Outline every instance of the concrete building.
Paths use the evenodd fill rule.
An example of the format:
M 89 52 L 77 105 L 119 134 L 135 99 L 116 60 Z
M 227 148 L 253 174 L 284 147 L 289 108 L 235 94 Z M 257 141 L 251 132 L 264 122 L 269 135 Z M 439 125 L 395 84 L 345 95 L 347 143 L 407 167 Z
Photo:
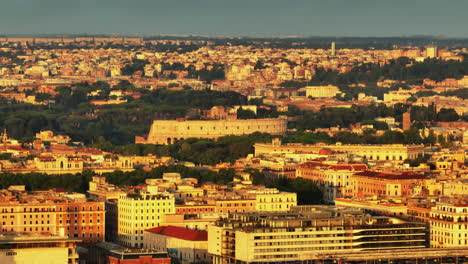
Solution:
M 36 264 L 73 264 L 77 263 L 78 255 L 76 252 L 76 243 L 80 241 L 76 239 L 71 239 L 64 235 L 37 234 L 12 233 L 8 234 L 0 234 L 0 263 L 5 264 L 17 264 L 21 263 Z
M 317 254 L 325 254 L 329 255 L 345 251 L 354 252 L 393 249 L 409 249 L 424 248 L 427 244 L 427 238 L 424 225 L 415 223 L 407 222 L 394 218 L 370 216 L 358 210 L 323 206 L 300 206 L 289 212 L 273 213 L 252 213 L 234 214 L 231 218 L 220 220 L 214 225 L 208 227 L 208 252 L 213 255 L 213 263 L 256 263 L 277 262 L 290 263 L 312 259 Z
M 118 215 L 118 240 L 126 246 L 135 247 L 143 247 L 143 234 L 144 230 L 160 226 L 162 220 L 162 216 L 166 214 L 175 214 L 175 200 L 173 195 L 167 193 L 159 194 L 156 192 L 140 192 L 142 193 L 128 194 L 124 194 L 120 196 L 117 203 Z
M 201 138 L 216 139 L 220 137 L 231 135 L 247 135 L 256 132 L 268 133 L 274 135 L 282 135 L 286 133 L 287 125 L 287 120 L 280 118 L 270 118 L 268 119 L 256 119 L 234 120 L 155 120 L 152 125 L 146 141 L 149 144 L 172 144 L 178 140 L 190 138 Z
M 437 58 L 438 56 L 438 47 L 435 45 L 431 45 L 427 46 L 425 51 L 426 53 L 426 57 L 429 58 Z

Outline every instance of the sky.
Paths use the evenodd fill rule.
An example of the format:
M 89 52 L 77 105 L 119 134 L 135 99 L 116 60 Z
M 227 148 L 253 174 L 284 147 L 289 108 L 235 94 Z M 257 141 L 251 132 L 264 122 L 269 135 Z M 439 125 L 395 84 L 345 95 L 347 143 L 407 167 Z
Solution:
M 324 36 L 337 37 L 356 36 L 367 37 L 428 35 L 450 37 L 468 38 L 468 0 L 1 0 L 0 13 L 0 35 L 15 34 L 106 34 L 185 35 L 250 36 Z

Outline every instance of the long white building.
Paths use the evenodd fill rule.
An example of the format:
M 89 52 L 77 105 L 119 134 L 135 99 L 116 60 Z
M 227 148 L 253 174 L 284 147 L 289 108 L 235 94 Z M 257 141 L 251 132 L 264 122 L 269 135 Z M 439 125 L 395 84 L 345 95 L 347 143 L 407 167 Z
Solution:
M 423 248 L 427 246 L 428 240 L 424 224 L 406 222 L 395 218 L 371 216 L 355 209 L 320 206 L 299 206 L 289 212 L 265 213 L 243 213 L 235 214 L 229 219 L 220 220 L 214 225 L 208 227 L 208 251 L 213 257 L 213 263 L 263 263 L 282 262 L 287 263 L 311 259 L 317 254 L 330 254 L 346 251 L 350 252 L 371 251 L 390 249 L 394 250 Z

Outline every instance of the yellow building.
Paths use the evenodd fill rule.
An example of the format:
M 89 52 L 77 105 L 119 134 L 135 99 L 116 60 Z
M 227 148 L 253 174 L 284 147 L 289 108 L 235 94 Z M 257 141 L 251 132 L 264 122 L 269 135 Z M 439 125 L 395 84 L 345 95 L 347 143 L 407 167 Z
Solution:
M 256 191 L 255 203 L 256 207 L 256 211 L 262 212 L 268 211 L 272 212 L 277 211 L 289 211 L 292 207 L 297 205 L 297 193 L 281 192 L 276 189 L 263 189 L 265 190 Z
M 76 252 L 76 243 L 80 240 L 70 239 L 64 235 L 42 235 L 36 234 L 34 235 L 14 234 L 0 236 L 0 263 L 5 264 L 16 264 L 20 263 L 35 264 L 73 264 L 77 263 L 78 255 Z
M 72 139 L 68 136 L 64 135 L 54 135 L 54 132 L 52 131 L 42 131 L 38 133 L 36 133 L 35 137 L 43 141 L 45 141 L 62 144 L 66 144 Z
M 268 133 L 274 135 L 282 135 L 286 133 L 287 127 L 287 120 L 280 118 L 269 118 L 267 119 L 256 119 L 234 120 L 156 120 L 152 124 L 146 143 L 153 144 L 171 144 L 179 140 L 190 138 L 201 138 L 216 139 L 220 137 L 231 135 L 246 135 L 258 132 Z
M 427 46 L 425 51 L 426 53 L 426 57 L 429 58 L 437 58 L 438 56 L 438 47 L 434 45 L 429 45 L 431 46 Z
M 441 203 L 431 208 L 429 221 L 430 225 L 431 247 L 443 248 L 444 247 L 468 247 L 468 204 Z
M 329 86 L 309 86 L 305 87 L 307 97 L 320 98 L 330 98 L 335 96 L 341 92 L 337 86 L 327 85 Z
M 441 183 L 443 184 L 443 195 L 447 196 L 462 195 L 468 195 L 468 179 L 461 179 L 457 180 L 453 180 Z
M 78 173 L 82 172 L 83 168 L 83 161 L 81 158 L 68 156 L 38 156 L 34 161 L 35 165 L 37 168 L 37 172 L 40 172 L 50 174 L 55 174 Z
M 175 214 L 175 200 L 172 194 L 159 194 L 151 192 L 142 192 L 137 194 L 124 194 L 120 196 L 117 203 L 118 211 L 118 240 L 126 246 L 137 247 L 143 247 L 143 231 L 151 228 L 158 227 L 162 221 L 162 216 L 166 214 Z

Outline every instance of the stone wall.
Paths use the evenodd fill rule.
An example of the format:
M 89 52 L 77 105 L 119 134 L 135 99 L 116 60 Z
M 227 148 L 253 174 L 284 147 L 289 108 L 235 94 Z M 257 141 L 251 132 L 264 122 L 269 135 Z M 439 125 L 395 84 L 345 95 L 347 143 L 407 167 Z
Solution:
M 268 133 L 274 135 L 282 135 L 286 133 L 287 127 L 287 120 L 279 118 L 275 119 L 271 118 L 269 119 L 257 119 L 235 120 L 155 120 L 152 125 L 146 143 L 151 144 L 172 144 L 178 140 L 190 138 L 203 138 L 216 139 L 220 137 L 231 135 L 247 135 L 256 132 Z

